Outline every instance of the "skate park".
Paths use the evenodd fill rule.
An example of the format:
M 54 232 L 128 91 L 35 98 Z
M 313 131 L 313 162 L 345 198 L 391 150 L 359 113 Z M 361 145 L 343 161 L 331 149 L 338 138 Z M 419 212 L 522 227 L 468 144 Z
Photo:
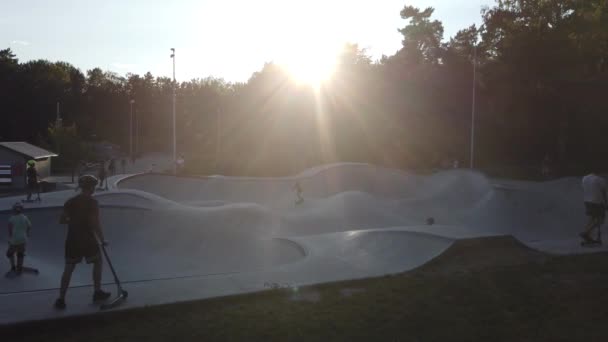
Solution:
M 606 251 L 605 247 L 581 247 L 578 234 L 586 222 L 579 178 L 572 177 L 545 182 L 531 182 L 493 179 L 470 170 L 449 170 L 423 175 L 366 164 L 340 163 L 311 168 L 293 176 L 277 178 L 255 178 L 218 176 L 185 177 L 156 173 L 118 175 L 109 179 L 110 190 L 96 193 L 101 209 L 101 222 L 109 243 L 108 252 L 124 287 L 130 294 L 121 309 L 261 291 L 276 287 L 297 288 L 306 285 L 394 274 L 414 269 L 439 256 L 457 240 L 496 236 L 512 236 L 528 248 L 551 254 L 574 254 Z M 68 310 L 59 313 L 51 307 L 57 294 L 63 263 L 63 243 L 66 227 L 57 223 L 63 203 L 76 193 L 72 190 L 43 194 L 43 202 L 27 204 L 25 212 L 34 224 L 25 263 L 40 269 L 40 274 L 0 280 L 0 294 L 3 304 L 0 313 L 0 325 L 99 312 L 99 308 L 89 303 L 91 290 L 90 267 L 78 266 L 68 294 Z M 6 220 L 11 204 L 20 198 L 1 198 L 0 220 Z M 115 293 L 111 272 L 104 267 L 104 288 Z M 295 182 L 301 185 L 304 201 L 296 205 Z

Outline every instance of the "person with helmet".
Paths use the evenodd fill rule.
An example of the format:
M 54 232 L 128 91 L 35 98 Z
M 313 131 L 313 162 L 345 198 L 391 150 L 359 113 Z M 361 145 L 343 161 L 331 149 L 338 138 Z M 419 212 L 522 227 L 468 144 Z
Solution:
M 89 264 L 93 263 L 93 280 L 94 286 L 93 301 L 97 302 L 105 300 L 110 297 L 110 293 L 101 290 L 102 266 L 103 260 L 100 252 L 99 243 L 106 244 L 99 219 L 99 208 L 98 203 L 92 196 L 99 181 L 94 175 L 83 175 L 78 180 L 78 185 L 82 192 L 64 203 L 63 212 L 60 219 L 60 223 L 69 225 L 65 245 L 65 268 L 61 280 L 60 294 L 55 303 L 57 310 L 66 308 L 65 298 L 72 274 L 77 264 L 81 263 L 83 259 Z
M 26 171 L 27 181 L 27 197 L 26 201 L 31 202 L 31 196 L 35 191 L 38 195 L 38 200 L 40 200 L 40 196 L 38 186 L 38 174 L 36 168 L 35 161 L 30 159 L 27 163 L 28 167 Z
M 8 235 L 9 239 L 8 244 L 9 244 L 6 256 L 9 258 L 12 272 L 19 274 L 22 272 L 26 248 L 26 244 L 31 228 L 31 223 L 27 216 L 23 214 L 23 205 L 20 203 L 16 203 L 12 206 L 13 214 L 8 221 Z M 15 263 L 15 253 L 17 256 L 17 263 Z

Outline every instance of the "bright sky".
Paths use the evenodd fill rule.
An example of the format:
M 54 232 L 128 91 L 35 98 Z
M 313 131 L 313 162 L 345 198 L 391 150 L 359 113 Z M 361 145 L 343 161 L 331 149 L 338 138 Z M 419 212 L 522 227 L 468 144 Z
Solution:
M 149 70 L 156 76 L 171 76 L 170 47 L 176 48 L 176 73 L 178 80 L 216 76 L 232 81 L 245 81 L 267 61 L 292 60 L 295 55 L 320 56 L 329 53 L 345 42 L 353 42 L 368 48 L 375 59 L 383 54 L 391 55 L 401 47 L 401 36 L 397 29 L 405 26 L 406 21 L 400 18 L 400 11 L 405 4 L 423 8 L 431 6 L 436 9 L 434 18 L 443 21 L 446 39 L 460 29 L 481 21 L 480 12 L 482 6 L 494 4 L 493 0 L 217 0 L 2 0 L 0 15 L 0 50 L 10 46 L 21 61 L 40 59 L 68 61 L 84 71 L 96 67 L 122 74 L 129 72 L 142 74 Z

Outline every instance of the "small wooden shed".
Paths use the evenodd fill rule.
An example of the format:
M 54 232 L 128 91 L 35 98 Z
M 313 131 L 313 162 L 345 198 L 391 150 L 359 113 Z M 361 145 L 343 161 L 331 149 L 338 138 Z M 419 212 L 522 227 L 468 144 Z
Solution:
M 39 179 L 42 180 L 51 175 L 51 158 L 59 155 L 26 142 L 0 142 L 0 185 L 1 189 L 11 189 L 9 190 L 24 189 L 26 186 L 26 165 L 28 160 L 34 160 L 36 163 L 36 168 L 39 175 Z

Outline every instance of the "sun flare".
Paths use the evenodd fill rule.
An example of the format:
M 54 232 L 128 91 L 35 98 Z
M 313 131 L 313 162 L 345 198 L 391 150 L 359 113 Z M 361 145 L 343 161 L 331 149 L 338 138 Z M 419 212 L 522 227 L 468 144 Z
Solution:
M 322 83 L 330 79 L 335 69 L 337 57 L 337 50 L 329 47 L 319 48 L 310 47 L 304 51 L 300 51 L 292 52 L 280 62 L 287 70 L 291 75 L 296 83 L 309 85 L 315 88 L 320 87 Z

